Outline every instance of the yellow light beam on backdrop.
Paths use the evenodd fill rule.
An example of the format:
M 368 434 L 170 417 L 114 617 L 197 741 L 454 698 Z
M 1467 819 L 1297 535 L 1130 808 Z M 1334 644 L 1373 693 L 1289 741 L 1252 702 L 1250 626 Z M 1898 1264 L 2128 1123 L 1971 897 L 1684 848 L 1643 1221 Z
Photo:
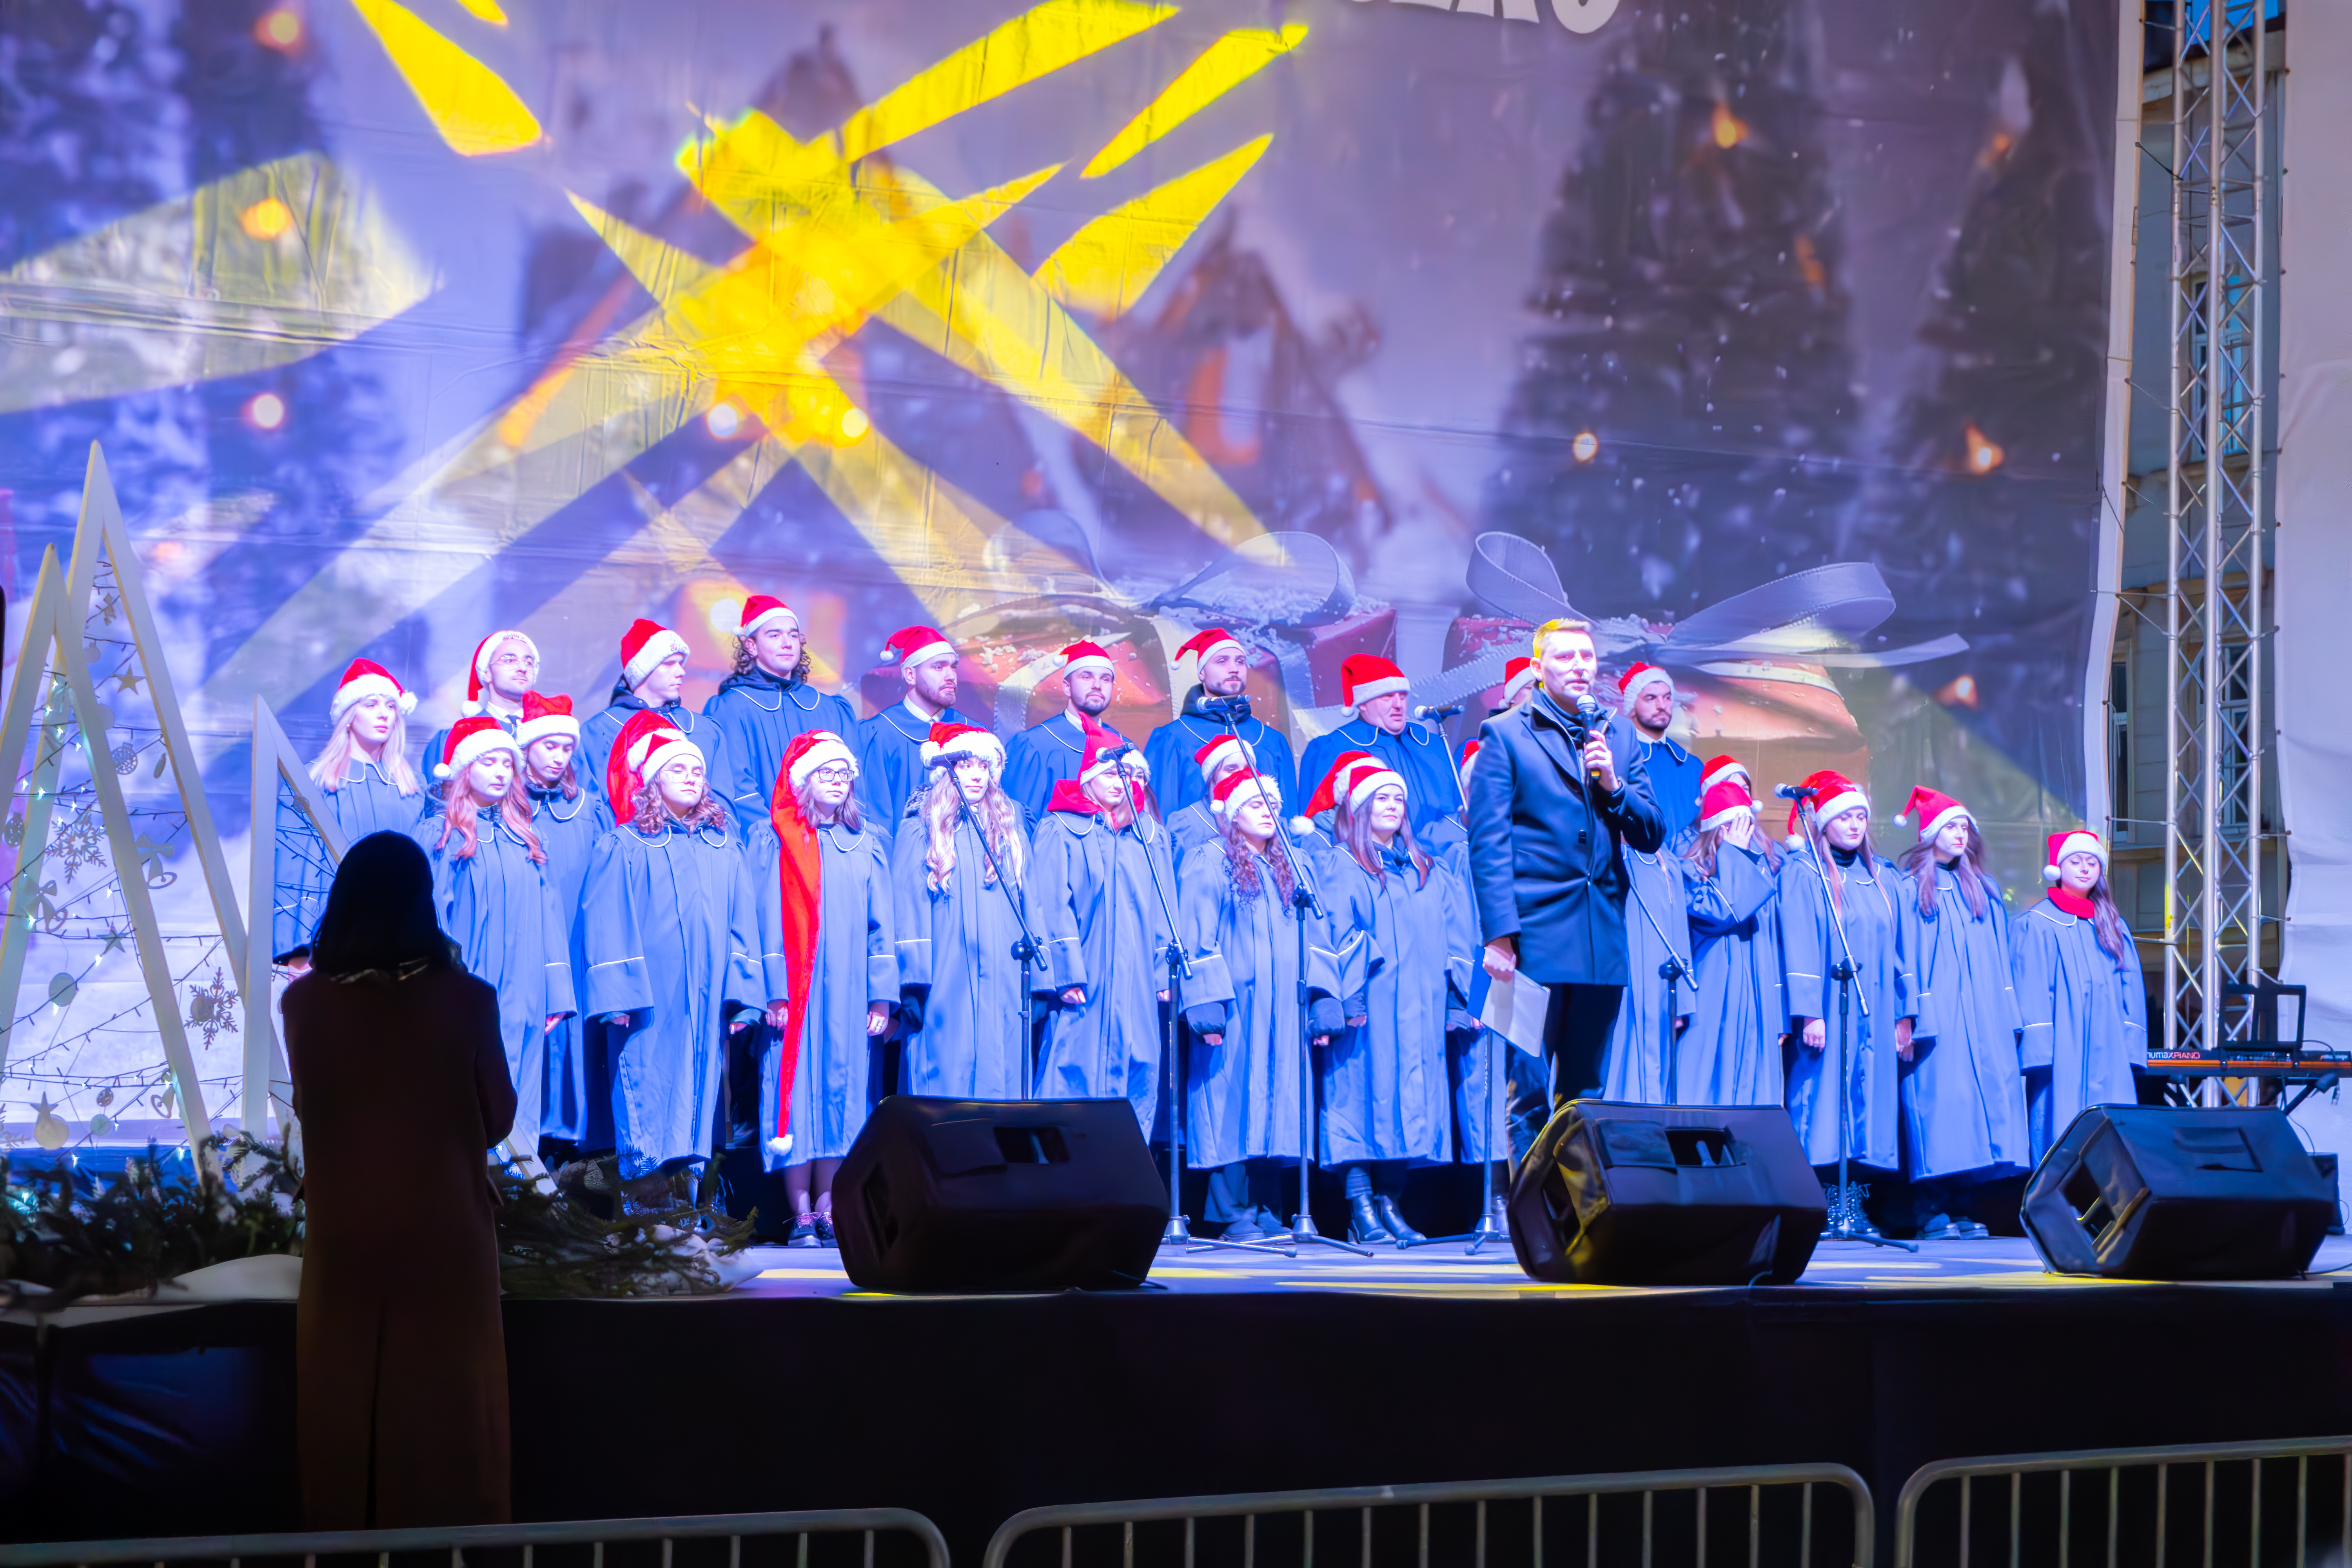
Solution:
M 541 139 L 541 126 L 529 108 L 499 74 L 395 0 L 352 0 L 355 8 L 371 27 L 438 132 L 452 150 L 466 157 L 501 153 L 534 144 Z
M 1121 41 L 1175 16 L 1178 7 L 1124 0 L 1047 0 L 930 66 L 851 116 L 839 131 L 838 144 L 843 160 L 853 162 Z
M 469 14 L 480 20 L 502 27 L 508 26 L 509 18 L 495 0 L 457 0 L 457 4 Z
M 1034 275 L 1041 288 L 1065 305 L 1088 312 L 1106 321 L 1127 313 L 1272 142 L 1266 134 L 1090 220 L 1041 263 Z
M 1218 38 L 1098 152 L 1083 169 L 1081 177 L 1091 179 L 1114 170 L 1283 54 L 1296 47 L 1308 35 L 1307 26 L 1296 23 L 1278 29 L 1237 29 Z

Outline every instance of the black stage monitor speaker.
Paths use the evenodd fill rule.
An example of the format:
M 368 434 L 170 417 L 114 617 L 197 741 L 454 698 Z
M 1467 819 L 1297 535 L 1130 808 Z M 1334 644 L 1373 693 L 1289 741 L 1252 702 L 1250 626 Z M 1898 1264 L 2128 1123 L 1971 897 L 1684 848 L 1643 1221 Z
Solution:
M 2284 1278 L 2305 1272 L 2334 1218 L 2333 1194 L 2285 1114 L 2276 1108 L 2213 1110 L 2111 1105 L 2087 1108 L 2075 1119 L 2030 1178 L 2021 1210 L 2024 1226 L 2047 1267 L 2055 1272 L 2145 1279 L 2239 1279 Z
M 1168 1210 L 1166 1191 L 1126 1100 L 992 1102 L 895 1096 L 881 1100 L 845 1158 L 835 1183 L 835 1223 L 845 1270 L 858 1288 L 894 1292 L 1026 1291 L 1133 1287 L 1142 1284 L 1156 1257 Z
M 1537 1279 L 1558 1282 L 1673 1286 L 1793 1283 L 1804 1270 L 1826 1218 L 1826 1199 L 1784 1110 L 1779 1107 L 1675 1107 L 1578 1100 L 1560 1110 L 1542 1131 L 1514 1178 L 1509 1202 L 1511 1238 L 1521 1268 Z

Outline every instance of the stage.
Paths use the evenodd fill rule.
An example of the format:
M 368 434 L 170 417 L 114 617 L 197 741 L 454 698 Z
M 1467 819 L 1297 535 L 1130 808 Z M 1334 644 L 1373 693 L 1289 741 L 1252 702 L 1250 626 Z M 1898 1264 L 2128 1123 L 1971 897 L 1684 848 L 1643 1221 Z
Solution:
M 1494 1250 L 1473 1258 L 1456 1244 L 1362 1258 L 1321 1247 L 1297 1257 L 1164 1249 L 1149 1289 L 1117 1294 L 895 1298 L 856 1292 L 828 1251 L 761 1249 L 761 1276 L 724 1297 L 636 1302 L 509 1301 L 507 1312 L 518 1518 L 545 1519 L 866 1505 L 909 1506 L 935 1519 L 964 1562 L 1013 1511 L 1037 1504 L 1129 1497 L 1798 1460 L 1839 1460 L 1867 1478 L 1885 1516 L 1906 1476 L 1929 1458 L 2068 1447 L 2315 1435 L 2352 1428 L 2352 1272 L 2284 1283 L 2171 1286 L 2061 1279 L 2042 1274 L 2023 1242 L 1927 1243 L 1917 1254 L 1824 1244 L 1800 1285 L 1784 1289 L 1654 1290 L 1536 1285 Z M 75 1308 L 41 1331 L 21 1313 L 0 1320 L 0 1527 L 10 1539 L 264 1530 L 294 1524 L 291 1303 Z M 2315 1268 L 2352 1265 L 2352 1243 L 2331 1237 Z

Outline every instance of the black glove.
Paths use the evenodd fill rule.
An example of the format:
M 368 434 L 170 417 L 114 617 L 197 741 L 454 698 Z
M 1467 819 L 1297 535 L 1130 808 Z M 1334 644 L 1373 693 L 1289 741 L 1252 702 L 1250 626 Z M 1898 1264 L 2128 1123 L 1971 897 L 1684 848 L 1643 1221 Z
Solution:
M 1227 1026 L 1229 1010 L 1224 1002 L 1208 1002 L 1185 1007 L 1183 1015 L 1185 1022 L 1197 1035 L 1222 1034 Z
M 1329 996 L 1320 996 L 1314 999 L 1309 1007 L 1310 1032 L 1316 1036 L 1335 1036 L 1345 1028 L 1345 1016 L 1339 1002 Z
M 900 1017 L 902 1033 L 910 1035 L 920 1032 L 924 1025 L 926 988 L 913 987 L 903 991 L 898 1010 Z
M 1449 1007 L 1446 1016 L 1446 1028 L 1449 1033 L 1476 1034 L 1482 1026 L 1480 1020 L 1465 1009 L 1457 1007 Z

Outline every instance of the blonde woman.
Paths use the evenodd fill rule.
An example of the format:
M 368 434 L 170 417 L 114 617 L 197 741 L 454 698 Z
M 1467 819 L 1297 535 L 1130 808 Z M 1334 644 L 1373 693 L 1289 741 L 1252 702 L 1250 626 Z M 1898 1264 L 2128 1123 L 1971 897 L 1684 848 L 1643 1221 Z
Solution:
M 330 739 L 308 770 L 347 847 L 377 830 L 409 834 L 424 808 L 417 775 L 405 757 L 404 721 L 416 701 L 385 668 L 367 659 L 352 662 L 330 700 Z M 278 826 L 277 886 L 272 921 L 273 961 L 299 969 L 307 968 L 312 933 L 322 913 L 333 872 L 314 836 L 291 822 L 292 812 L 281 807 Z

